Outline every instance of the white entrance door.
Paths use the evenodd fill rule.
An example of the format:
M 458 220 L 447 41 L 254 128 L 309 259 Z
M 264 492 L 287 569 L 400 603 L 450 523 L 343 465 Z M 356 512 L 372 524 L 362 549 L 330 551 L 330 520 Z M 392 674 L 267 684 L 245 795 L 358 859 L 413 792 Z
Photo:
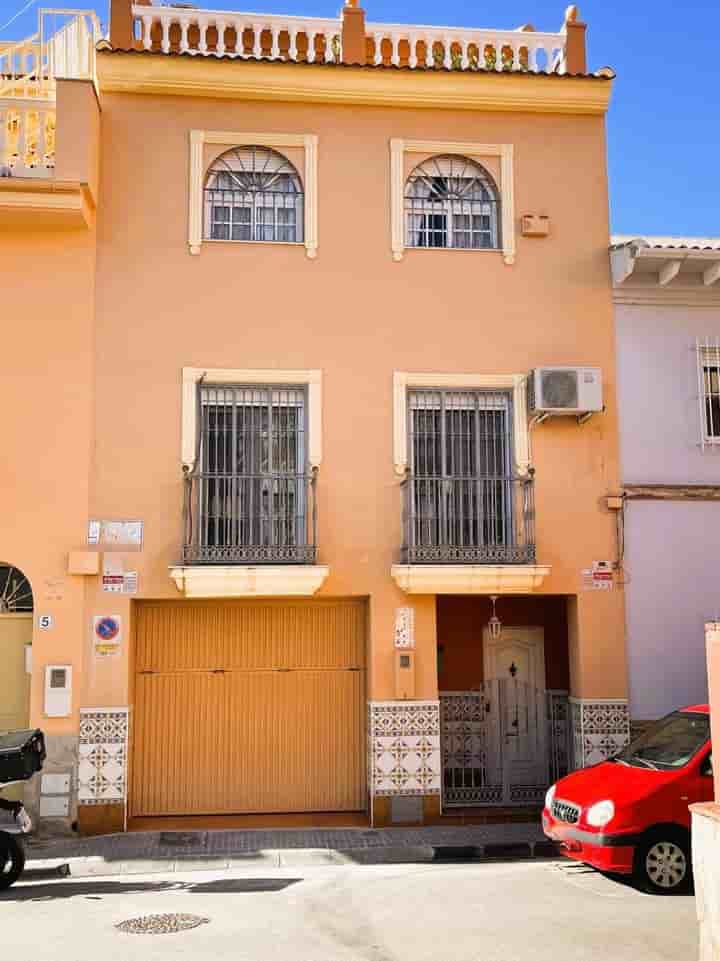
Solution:
M 487 757 L 496 783 L 503 782 L 505 802 L 513 801 L 514 788 L 543 784 L 546 779 L 547 758 L 545 688 L 544 635 L 541 627 L 503 627 L 500 637 L 493 639 L 485 629 L 483 641 L 485 689 L 488 695 L 487 715 Z

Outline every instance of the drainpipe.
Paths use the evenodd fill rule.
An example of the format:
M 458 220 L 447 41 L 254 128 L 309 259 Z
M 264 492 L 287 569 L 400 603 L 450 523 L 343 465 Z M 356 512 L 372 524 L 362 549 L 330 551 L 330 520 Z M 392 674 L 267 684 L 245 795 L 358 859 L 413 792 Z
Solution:
M 348 64 L 365 64 L 367 60 L 366 47 L 365 20 L 365 11 L 357 5 L 358 0 L 346 0 L 343 10 L 342 37 L 342 62 Z

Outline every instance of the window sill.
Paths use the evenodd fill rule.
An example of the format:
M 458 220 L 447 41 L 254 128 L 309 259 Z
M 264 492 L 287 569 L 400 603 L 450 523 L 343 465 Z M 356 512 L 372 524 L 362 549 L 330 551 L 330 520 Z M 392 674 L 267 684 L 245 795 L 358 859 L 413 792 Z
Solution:
M 306 241 L 268 241 L 246 240 L 216 239 L 203 239 L 199 243 L 190 245 L 190 253 L 194 255 L 199 255 L 202 245 L 223 245 L 273 247 L 279 247 L 304 248 L 308 259 L 315 259 L 317 255 L 317 246 L 314 246 Z
M 392 565 L 391 575 L 400 589 L 409 594 L 486 594 L 531 593 L 540 587 L 551 572 L 550 566 L 508 564 L 504 565 L 425 565 L 400 565 Z
M 515 259 L 514 254 L 509 254 L 501 248 L 471 248 L 449 247 L 407 247 L 403 246 L 401 250 L 397 250 L 393 251 L 393 260 L 400 263 L 405 257 L 409 253 L 423 252 L 437 254 L 445 253 L 468 254 L 491 254 L 501 256 L 504 264 L 509 266 L 513 265 Z
M 443 247 L 421 246 L 404 246 L 404 253 L 417 251 L 436 252 L 482 253 L 491 254 L 503 254 L 502 248 L 488 248 L 480 247 L 476 248 L 458 247 Z
M 238 240 L 218 238 L 203 238 L 203 244 L 227 244 L 236 245 L 259 246 L 275 246 L 304 247 L 304 241 L 273 241 L 251 240 Z
M 174 566 L 169 569 L 170 576 L 181 594 L 187 598 L 221 598 L 311 596 L 317 592 L 329 575 L 329 567 L 322 565 L 260 565 L 256 566 L 240 565 L 220 566 Z

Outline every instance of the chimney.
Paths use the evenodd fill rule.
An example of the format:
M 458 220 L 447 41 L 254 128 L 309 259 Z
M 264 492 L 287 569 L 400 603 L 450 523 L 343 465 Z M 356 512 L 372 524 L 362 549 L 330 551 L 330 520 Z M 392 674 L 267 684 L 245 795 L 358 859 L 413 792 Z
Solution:
M 365 64 L 367 56 L 366 51 L 365 18 L 365 11 L 356 5 L 358 0 L 346 0 L 343 10 L 342 37 L 342 59 L 345 64 Z
M 585 37 L 587 25 L 578 20 L 579 12 L 577 6 L 572 5 L 567 8 L 562 31 L 566 36 L 565 61 L 565 71 L 569 74 L 587 74 L 586 41 Z
M 133 0 L 110 0 L 110 34 L 109 39 L 112 47 L 122 49 L 130 49 L 135 46 L 134 39 L 132 8 Z M 145 0 L 136 0 L 141 4 Z

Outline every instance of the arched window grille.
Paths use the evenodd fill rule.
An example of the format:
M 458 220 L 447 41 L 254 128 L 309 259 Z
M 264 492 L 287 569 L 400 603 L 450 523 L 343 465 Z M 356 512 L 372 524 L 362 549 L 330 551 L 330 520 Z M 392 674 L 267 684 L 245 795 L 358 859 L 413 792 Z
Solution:
M 496 249 L 500 247 L 498 190 L 491 176 L 480 164 L 463 156 L 445 155 L 428 159 L 414 169 L 408 178 L 405 191 L 406 246 L 472 249 Z
M 215 160 L 208 173 L 204 191 L 205 223 L 205 239 L 218 240 L 283 242 L 298 243 L 303 242 L 304 210 L 304 196 L 301 180 L 294 166 L 279 152 L 260 146 L 244 146 L 228 150 Z
M 29 582 L 21 570 L 11 565 L 0 563 L 0 614 L 33 612 L 33 596 L 31 587 Z

